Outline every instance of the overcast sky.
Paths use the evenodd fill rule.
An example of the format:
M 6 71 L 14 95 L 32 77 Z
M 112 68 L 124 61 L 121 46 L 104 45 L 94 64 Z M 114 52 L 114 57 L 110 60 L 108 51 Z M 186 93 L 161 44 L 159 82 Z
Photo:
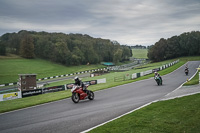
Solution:
M 76 33 L 87 34 L 93 37 L 113 40 L 117 41 L 121 44 L 134 45 L 138 44 L 145 45 L 155 44 L 160 38 L 169 38 L 175 35 L 181 35 L 183 32 L 200 31 L 200 0 L 0 0 L 0 36 L 6 33 L 17 32 L 21 30 L 56 32 L 60 32 L 68 34 L 71 33 Z

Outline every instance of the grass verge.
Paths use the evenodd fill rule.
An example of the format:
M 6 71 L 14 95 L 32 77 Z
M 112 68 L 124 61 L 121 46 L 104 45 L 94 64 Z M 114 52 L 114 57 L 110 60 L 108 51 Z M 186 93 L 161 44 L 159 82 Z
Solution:
M 162 133 L 160 132 L 171 133 L 196 133 L 200 131 L 200 111 L 199 107 L 200 99 L 200 94 L 195 94 L 197 95 L 188 96 L 180 98 L 174 99 L 175 100 L 162 101 L 155 103 L 122 117 L 121 118 L 108 123 L 102 126 L 92 130 L 90 133 L 134 133 L 132 132 L 139 133 L 144 133 L 157 132 Z
M 194 77 L 183 85 L 184 86 L 189 86 L 199 84 L 199 73 L 200 71 L 198 71 Z

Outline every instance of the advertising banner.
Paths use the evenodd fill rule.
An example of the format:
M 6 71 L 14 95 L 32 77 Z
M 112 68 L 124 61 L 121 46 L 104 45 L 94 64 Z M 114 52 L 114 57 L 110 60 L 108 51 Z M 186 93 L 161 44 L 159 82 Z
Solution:
M 97 79 L 97 84 L 104 83 L 106 83 L 106 78 L 102 79 Z
M 97 80 L 94 80 L 90 81 L 86 81 L 89 82 L 89 85 L 93 85 L 97 84 Z
M 32 90 L 22 91 L 22 98 L 25 97 L 36 95 L 42 94 L 42 89 L 34 89 L 36 90 Z
M 72 88 L 74 84 L 75 83 L 69 83 L 71 84 L 66 84 L 66 88 L 68 89 L 72 89 Z
M 62 86 L 58 86 L 50 87 L 42 89 L 42 93 L 47 93 L 60 91 L 65 90 L 65 89 L 64 85 L 60 85 Z
M 13 100 L 14 99 L 21 98 L 21 94 L 20 96 L 19 92 L 14 92 L 12 93 L 0 94 L 0 101 Z

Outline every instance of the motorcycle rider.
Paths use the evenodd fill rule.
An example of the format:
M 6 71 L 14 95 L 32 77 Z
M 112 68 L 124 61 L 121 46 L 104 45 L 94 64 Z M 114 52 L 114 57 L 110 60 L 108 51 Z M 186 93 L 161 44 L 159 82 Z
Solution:
M 161 86 L 162 84 L 162 78 L 159 73 L 155 71 L 154 74 L 154 79 L 157 75 L 161 80 Z
M 74 79 L 75 80 L 75 84 L 73 85 L 77 85 L 83 88 L 83 91 L 86 93 L 87 92 L 86 87 L 83 83 L 78 77 L 77 75 Z
M 189 70 L 187 63 L 185 67 L 185 72 L 188 72 Z

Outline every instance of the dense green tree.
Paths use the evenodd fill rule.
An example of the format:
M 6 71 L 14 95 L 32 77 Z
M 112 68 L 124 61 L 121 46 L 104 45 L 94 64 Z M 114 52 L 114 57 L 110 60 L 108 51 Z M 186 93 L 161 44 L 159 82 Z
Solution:
M 0 55 L 6 55 L 6 47 L 3 41 L 0 40 Z
M 122 60 L 125 60 L 123 61 L 128 60 L 129 60 L 129 57 L 132 57 L 132 51 L 130 47 L 126 46 L 121 46 L 123 51 L 122 52 Z
M 74 47 L 72 54 L 71 61 L 72 59 L 72 63 L 70 64 L 75 65 L 79 65 L 83 63 L 84 63 L 85 59 L 84 55 L 80 49 L 76 46 L 77 47 Z
M 27 33 L 23 33 L 21 42 L 20 43 L 20 55 L 25 58 L 30 58 L 30 59 L 35 57 L 34 50 L 33 38 Z
M 55 47 L 51 53 L 52 54 L 54 54 L 54 56 L 52 56 L 52 60 L 59 63 L 66 65 L 69 65 L 71 60 L 70 57 L 71 59 L 71 54 L 67 46 L 67 43 L 65 42 L 57 42 L 55 45 Z
M 122 60 L 122 51 L 123 53 L 122 49 L 117 49 L 114 54 L 114 60 L 113 58 L 115 64 L 116 63 L 117 63 Z
M 170 59 L 182 56 L 189 56 L 200 55 L 200 32 L 198 31 L 194 31 L 190 32 L 184 33 L 179 36 L 174 36 L 170 38 L 166 39 L 161 39 L 148 49 L 148 58 L 152 60 L 153 61 L 161 61 L 166 59 Z

